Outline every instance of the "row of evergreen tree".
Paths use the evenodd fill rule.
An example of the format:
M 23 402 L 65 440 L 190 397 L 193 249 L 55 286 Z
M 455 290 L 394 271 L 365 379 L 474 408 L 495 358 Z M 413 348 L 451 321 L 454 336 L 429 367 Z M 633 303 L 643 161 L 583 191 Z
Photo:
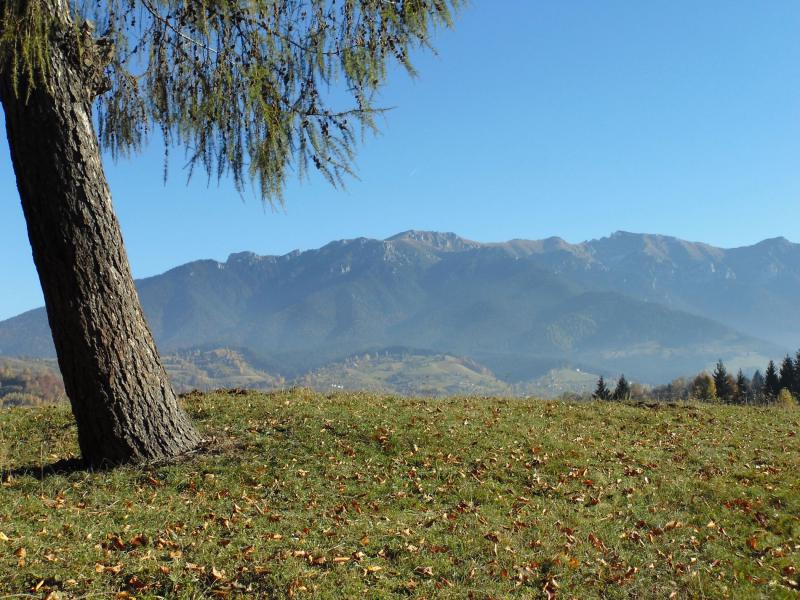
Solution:
M 763 375 L 758 369 L 751 378 L 746 377 L 740 369 L 735 377 L 728 372 L 722 360 L 718 361 L 712 374 L 701 373 L 698 377 L 710 377 L 712 384 L 707 391 L 705 398 L 714 401 L 736 404 L 772 404 L 783 397 L 783 401 L 790 401 L 800 398 L 800 350 L 798 350 L 794 359 L 787 354 L 778 369 L 774 361 L 770 360 Z
M 615 388 L 613 391 L 608 388 L 602 375 L 599 378 L 596 389 L 592 396 L 593 399 L 600 400 L 607 400 L 626 401 L 631 399 L 631 387 L 623 373 L 618 380 Z
M 735 376 L 729 373 L 722 360 L 718 361 L 712 373 L 703 372 L 691 379 L 679 378 L 665 385 L 656 387 L 643 394 L 657 400 L 687 400 L 692 399 L 711 402 L 720 402 L 734 404 L 771 404 L 780 401 L 794 403 L 800 400 L 800 349 L 793 360 L 788 354 L 782 361 L 780 367 L 770 360 L 763 374 L 758 369 L 750 379 L 740 369 Z M 612 392 L 601 375 L 591 398 L 599 400 L 630 400 L 632 395 L 632 386 L 622 374 Z

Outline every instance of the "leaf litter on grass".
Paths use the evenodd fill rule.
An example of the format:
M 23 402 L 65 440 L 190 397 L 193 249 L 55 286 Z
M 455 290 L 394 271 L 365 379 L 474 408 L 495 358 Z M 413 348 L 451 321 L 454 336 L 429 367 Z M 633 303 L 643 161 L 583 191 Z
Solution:
M 354 393 L 322 394 L 300 389 L 283 392 L 193 395 L 184 399 L 207 439 L 214 440 L 205 452 L 187 461 L 151 469 L 123 468 L 101 472 L 48 470 L 47 466 L 76 455 L 70 414 L 64 408 L 14 409 L 1 412 L 0 589 L 5 593 L 71 598 L 100 593 L 122 598 L 199 597 L 330 598 L 450 598 L 797 597 L 800 521 L 798 411 L 726 406 L 636 407 L 612 403 L 570 404 L 550 401 L 480 398 L 418 399 Z

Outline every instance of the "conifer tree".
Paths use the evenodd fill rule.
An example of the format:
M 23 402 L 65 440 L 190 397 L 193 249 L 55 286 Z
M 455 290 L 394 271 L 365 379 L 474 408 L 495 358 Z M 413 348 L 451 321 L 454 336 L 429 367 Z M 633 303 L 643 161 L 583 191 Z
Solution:
M 764 377 L 759 370 L 756 370 L 752 378 L 750 385 L 751 395 L 754 403 L 759 404 L 764 403 L 764 390 L 765 384 Z
M 735 397 L 734 399 L 737 404 L 746 404 L 750 395 L 750 383 L 740 368 L 737 373 L 735 384 Z
M 716 389 L 716 395 L 719 400 L 723 402 L 730 402 L 734 393 L 732 382 L 721 358 L 716 365 L 712 375 Z
M 596 389 L 592 397 L 597 400 L 610 400 L 612 395 L 610 390 L 607 388 L 606 384 L 602 375 L 598 378 Z
M 797 398 L 800 402 L 800 348 L 795 355 L 794 366 L 794 386 L 792 390 L 791 390 L 795 398 Z
M 623 373 L 619 378 L 616 385 L 615 389 L 613 393 L 613 399 L 619 401 L 626 401 L 630 399 L 631 395 L 631 388 Z
M 791 357 L 787 354 L 783 360 L 780 368 L 779 377 L 779 389 L 786 389 L 791 393 L 795 387 L 794 376 L 794 363 Z
M 774 401 L 780 389 L 780 381 L 774 361 L 770 360 L 765 373 L 763 390 L 765 401 L 769 403 Z
M 230 176 L 240 190 L 249 180 L 266 202 L 280 202 L 288 174 L 313 168 L 335 185 L 351 172 L 358 133 L 375 128 L 375 96 L 394 61 L 413 74 L 411 51 L 429 45 L 433 28 L 449 25 L 462 0 L 256 0 L 3 0 L 0 4 L 0 95 L 14 170 L 61 372 L 78 426 L 78 438 L 83 458 L 90 464 L 145 462 L 173 457 L 196 447 L 201 440 L 173 393 L 140 306 L 102 165 L 101 147 L 117 159 L 140 149 L 154 130 L 164 137 L 167 147 L 184 146 L 190 170 L 200 167 L 211 177 Z

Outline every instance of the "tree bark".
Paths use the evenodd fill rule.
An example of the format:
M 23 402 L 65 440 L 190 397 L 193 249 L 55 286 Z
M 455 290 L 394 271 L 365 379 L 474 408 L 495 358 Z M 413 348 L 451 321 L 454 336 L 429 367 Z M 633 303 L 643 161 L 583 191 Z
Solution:
M 93 125 L 91 107 L 96 91 L 68 46 L 53 44 L 46 84 L 27 89 L 22 81 L 17 96 L 8 73 L 0 74 L 0 100 L 4 108 L 9 146 L 35 263 L 42 286 L 49 321 L 63 379 L 77 424 L 79 443 L 84 460 L 91 465 L 149 462 L 177 456 L 195 448 L 201 439 L 176 399 L 141 309 L 101 161 L 99 146 Z M 65 1 L 54 0 L 53 7 L 66 7 Z

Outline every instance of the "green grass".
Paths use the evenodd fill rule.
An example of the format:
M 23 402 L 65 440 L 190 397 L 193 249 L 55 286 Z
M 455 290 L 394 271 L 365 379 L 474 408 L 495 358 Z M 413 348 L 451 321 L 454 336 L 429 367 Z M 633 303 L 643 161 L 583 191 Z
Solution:
M 646 408 L 597 403 L 576 405 L 553 402 L 471 398 L 422 400 L 362 394 L 321 395 L 301 390 L 270 394 L 191 396 L 185 401 L 213 449 L 179 464 L 150 469 L 123 468 L 105 472 L 50 473 L 45 465 L 75 455 L 74 426 L 66 408 L 14 409 L 0 412 L 0 598 L 22 593 L 37 598 L 127 597 L 148 598 L 262 597 L 267 598 L 629 598 L 797 598 L 800 557 L 800 412 L 720 406 Z

